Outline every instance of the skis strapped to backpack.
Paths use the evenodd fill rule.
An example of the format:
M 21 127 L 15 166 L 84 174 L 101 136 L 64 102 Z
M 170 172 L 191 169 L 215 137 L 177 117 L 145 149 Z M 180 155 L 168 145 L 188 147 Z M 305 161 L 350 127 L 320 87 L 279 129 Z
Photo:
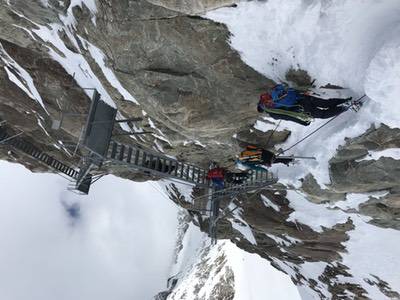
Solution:
M 304 112 L 300 112 L 290 111 L 282 109 L 274 109 L 266 108 L 264 111 L 268 113 L 269 113 L 288 116 L 299 120 L 309 124 L 313 121 L 313 117 L 308 113 Z

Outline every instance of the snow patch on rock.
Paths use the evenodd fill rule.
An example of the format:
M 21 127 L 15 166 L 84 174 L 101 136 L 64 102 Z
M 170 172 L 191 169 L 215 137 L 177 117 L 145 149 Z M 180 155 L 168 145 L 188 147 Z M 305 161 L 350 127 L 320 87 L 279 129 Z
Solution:
M 15 84 L 31 98 L 39 103 L 48 114 L 48 112 L 38 91 L 35 86 L 32 78 L 28 72 L 24 69 L 6 52 L 1 43 L 0 44 L 0 58 L 5 64 L 4 68 L 8 76 L 9 80 Z

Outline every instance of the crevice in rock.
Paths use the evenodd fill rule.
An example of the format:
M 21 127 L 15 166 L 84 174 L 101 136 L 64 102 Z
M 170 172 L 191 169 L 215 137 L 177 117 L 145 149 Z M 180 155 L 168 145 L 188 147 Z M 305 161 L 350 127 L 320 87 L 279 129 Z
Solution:
M 180 76 L 178 77 L 184 76 L 188 76 L 192 73 L 186 72 L 175 70 L 168 68 L 146 68 L 142 70 L 144 71 L 153 72 L 165 74 L 176 76 Z

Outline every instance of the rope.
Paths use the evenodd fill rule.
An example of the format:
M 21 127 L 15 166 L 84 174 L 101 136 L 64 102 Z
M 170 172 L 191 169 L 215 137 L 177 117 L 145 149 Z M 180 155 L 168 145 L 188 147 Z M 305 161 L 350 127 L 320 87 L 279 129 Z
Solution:
M 21 132 L 19 133 L 14 135 L 7 138 L 5 138 L 1 140 L 0 141 L 0 145 L 2 145 L 11 140 L 23 134 L 25 132 Z
M 149 181 L 150 184 L 152 188 L 156 190 L 160 195 L 166 199 L 166 200 L 171 201 L 171 199 L 167 196 L 165 192 L 162 191 L 154 185 L 152 181 Z
M 293 148 L 305 140 L 328 124 L 337 118 L 340 115 L 337 115 L 332 118 L 316 129 L 309 134 L 304 137 L 288 148 L 283 150 L 283 151 L 278 152 L 278 154 L 283 154 L 289 150 Z
M 270 141 L 275 132 L 280 125 L 280 124 L 282 120 L 279 120 L 278 124 L 277 124 L 272 132 L 269 137 L 266 143 L 266 148 L 267 150 Z
M 236 209 L 240 208 L 240 205 L 242 205 L 246 202 L 250 201 L 253 198 L 259 195 L 258 193 L 255 193 L 249 197 L 246 192 L 245 195 L 245 199 L 239 204 L 235 205 L 235 206 L 233 209 L 229 210 L 229 206 L 234 200 L 238 200 L 237 196 L 238 196 L 242 193 L 238 193 L 238 194 L 231 197 L 232 198 L 230 202 L 225 209 L 223 209 L 220 215 L 215 219 L 214 224 L 215 224 L 221 219 L 225 218 L 228 214 L 232 214 Z M 262 190 L 262 188 L 259 188 L 254 191 L 258 192 Z
M 283 150 L 283 151 L 278 152 L 278 154 L 282 154 L 293 148 L 308 138 L 321 129 L 337 118 L 337 117 L 341 115 L 342 114 L 338 114 L 330 119 L 326 122 L 310 133 L 301 139 L 296 142 L 296 143 L 292 145 L 288 148 Z M 359 101 L 365 97 L 366 96 L 365 94 L 351 103 L 355 103 Z M 346 111 L 348 111 L 348 109 L 352 106 L 349 106 Z

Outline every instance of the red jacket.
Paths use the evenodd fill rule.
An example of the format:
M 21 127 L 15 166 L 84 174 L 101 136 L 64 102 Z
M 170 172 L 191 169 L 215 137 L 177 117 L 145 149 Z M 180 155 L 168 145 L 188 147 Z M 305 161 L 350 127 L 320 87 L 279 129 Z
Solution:
M 223 168 L 217 167 L 219 168 L 214 168 L 208 171 L 207 178 L 208 180 L 217 179 L 224 179 L 225 171 Z

